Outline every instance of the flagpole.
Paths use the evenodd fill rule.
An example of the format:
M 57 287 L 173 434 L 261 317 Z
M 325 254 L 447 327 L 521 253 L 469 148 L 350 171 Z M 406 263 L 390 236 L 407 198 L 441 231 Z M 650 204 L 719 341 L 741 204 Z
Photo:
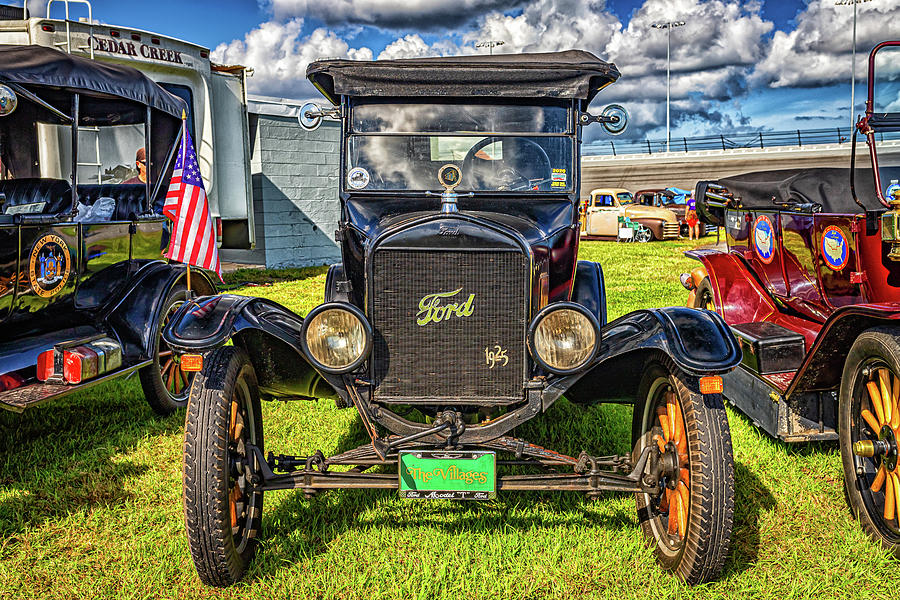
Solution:
M 182 160 L 185 160 L 187 156 L 187 151 L 186 144 L 187 140 L 186 131 L 186 112 L 183 108 L 182 113 Z M 191 267 L 190 263 L 186 263 L 186 281 L 188 296 L 189 298 L 191 295 Z

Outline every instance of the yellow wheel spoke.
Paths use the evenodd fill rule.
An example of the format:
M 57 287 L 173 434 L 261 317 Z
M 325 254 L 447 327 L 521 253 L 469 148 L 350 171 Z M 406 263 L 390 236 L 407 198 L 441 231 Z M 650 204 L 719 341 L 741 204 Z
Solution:
M 671 490 L 666 489 L 669 496 L 668 527 L 668 532 L 671 536 L 678 532 L 678 505 L 680 502 L 680 495 Z
M 686 534 L 688 503 L 688 494 L 687 489 L 683 484 L 679 483 L 676 493 L 677 493 L 677 526 L 679 537 L 684 538 Z
M 895 511 L 896 505 L 895 498 L 894 477 L 889 474 L 886 478 L 884 507 L 883 516 L 886 521 L 892 521 L 895 516 Z
M 665 410 L 661 407 L 657 409 L 657 415 L 659 419 L 661 427 L 662 427 L 664 436 L 664 440 L 667 442 L 671 440 L 671 432 L 669 427 L 669 423 L 668 416 Z
M 879 426 L 885 423 L 883 403 L 882 402 L 878 386 L 873 380 L 866 383 L 871 402 L 876 414 L 878 417 Z
M 669 441 L 678 442 L 676 424 L 676 418 L 675 416 L 677 407 L 674 395 L 675 394 L 670 391 L 667 395 L 666 400 L 667 404 L 666 411 L 668 413 L 669 423 L 669 429 L 672 435 Z
M 235 429 L 237 417 L 237 411 L 238 407 L 237 402 L 233 401 L 231 405 L 230 423 L 229 430 L 229 435 L 231 440 L 235 440 Z
M 886 469 L 883 464 L 877 472 L 876 476 L 870 488 L 873 493 L 876 493 L 880 491 L 885 482 L 886 477 L 887 473 Z
M 891 397 L 892 411 L 891 426 L 896 430 L 900 429 L 900 377 L 893 375 L 893 383 Z
M 891 421 L 892 411 L 891 392 L 889 380 L 890 374 L 887 369 L 882 368 L 878 370 L 878 376 L 882 401 L 884 408 L 884 416 L 882 422 L 885 424 Z
M 873 432 L 877 435 L 880 430 L 880 425 L 873 414 L 868 409 L 864 409 L 861 411 L 861 415 Z

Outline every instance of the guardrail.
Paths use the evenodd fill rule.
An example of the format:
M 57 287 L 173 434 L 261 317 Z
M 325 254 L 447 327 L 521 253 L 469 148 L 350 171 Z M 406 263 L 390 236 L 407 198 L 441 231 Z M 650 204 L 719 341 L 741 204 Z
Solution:
M 704 136 L 671 138 L 670 152 L 681 152 L 775 147 L 796 146 L 807 146 L 829 144 L 842 144 L 850 142 L 850 130 L 846 128 L 835 128 L 831 129 L 819 129 L 726 134 Z M 584 156 L 597 155 L 617 156 L 624 155 L 666 153 L 666 140 L 617 140 L 605 139 L 583 145 L 582 151 Z M 886 134 L 880 133 L 875 136 L 881 141 L 886 140 L 900 139 L 900 131 Z

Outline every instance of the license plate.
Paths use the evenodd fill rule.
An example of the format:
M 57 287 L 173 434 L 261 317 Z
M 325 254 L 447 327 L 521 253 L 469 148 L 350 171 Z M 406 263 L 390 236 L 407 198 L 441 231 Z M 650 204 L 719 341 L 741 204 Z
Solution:
M 400 451 L 399 456 L 399 493 L 402 498 L 412 499 L 488 500 L 496 497 L 496 452 L 482 451 Z

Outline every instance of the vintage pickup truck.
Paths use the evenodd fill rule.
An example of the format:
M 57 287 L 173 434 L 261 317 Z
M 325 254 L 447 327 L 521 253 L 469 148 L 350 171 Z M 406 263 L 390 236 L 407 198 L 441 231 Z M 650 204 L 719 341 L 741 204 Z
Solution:
M 586 204 L 585 226 L 582 235 L 589 239 L 617 238 L 620 225 L 620 217 L 625 217 L 644 226 L 650 235 L 638 235 L 634 238 L 639 241 L 674 239 L 679 237 L 679 223 L 674 212 L 665 208 L 646 206 L 635 203 L 633 194 L 625 189 L 617 188 L 601 189 L 593 189 Z

